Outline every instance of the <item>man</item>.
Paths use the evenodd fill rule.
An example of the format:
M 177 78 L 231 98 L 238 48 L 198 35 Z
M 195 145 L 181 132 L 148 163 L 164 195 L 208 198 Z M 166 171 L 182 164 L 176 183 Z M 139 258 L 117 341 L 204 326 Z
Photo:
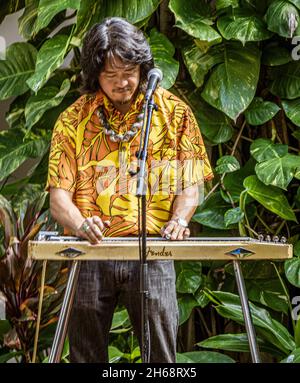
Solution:
M 91 244 L 100 245 L 103 237 L 138 236 L 138 204 L 136 194 L 136 153 L 138 149 L 143 121 L 144 95 L 148 72 L 153 66 L 153 60 L 149 45 L 142 32 L 122 18 L 112 17 L 92 27 L 85 37 L 81 59 L 83 78 L 83 95 L 60 115 L 54 129 L 50 154 L 48 184 L 50 191 L 50 206 L 53 217 L 65 228 L 66 232 L 88 240 Z M 154 101 L 158 108 L 152 119 L 147 161 L 149 178 L 147 196 L 147 235 L 161 236 L 174 240 L 181 240 L 188 237 L 190 233 L 187 224 L 191 218 L 199 201 L 198 187 L 205 180 L 212 179 L 212 173 L 198 126 L 189 107 L 169 92 L 159 87 L 154 93 Z M 141 339 L 139 276 L 139 261 L 97 261 L 82 263 L 69 329 L 70 351 L 71 362 L 106 362 L 109 333 L 114 310 L 118 301 L 127 308 L 136 335 Z M 148 282 L 149 298 L 150 362 L 175 362 L 178 314 L 175 285 L 174 261 L 150 261 L 149 266 L 149 278 Z

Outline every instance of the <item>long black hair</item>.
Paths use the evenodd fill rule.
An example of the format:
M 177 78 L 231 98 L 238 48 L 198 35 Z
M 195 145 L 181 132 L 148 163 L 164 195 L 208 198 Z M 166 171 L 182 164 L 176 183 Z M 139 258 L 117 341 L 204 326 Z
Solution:
M 137 28 L 124 19 L 117 17 L 110 17 L 105 19 L 102 23 L 95 24 L 87 33 L 84 39 L 80 60 L 82 71 L 82 83 L 81 93 L 95 93 L 100 87 L 98 79 L 99 75 L 104 68 L 106 58 L 110 59 L 114 57 L 118 57 L 125 63 L 136 65 L 140 64 L 140 90 L 144 90 L 148 71 L 153 68 L 154 64 L 150 47 L 142 31 Z

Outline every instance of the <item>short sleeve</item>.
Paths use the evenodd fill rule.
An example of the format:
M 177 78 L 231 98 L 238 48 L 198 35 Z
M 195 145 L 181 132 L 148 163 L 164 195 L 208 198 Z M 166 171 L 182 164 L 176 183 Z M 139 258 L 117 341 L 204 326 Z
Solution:
M 54 127 L 52 137 L 50 149 L 48 172 L 46 190 L 49 190 L 50 187 L 63 189 L 72 192 L 76 191 L 75 190 L 77 172 L 76 153 L 76 129 L 78 122 L 78 114 L 76 108 L 72 105 L 64 111 L 59 117 Z
M 202 136 L 198 125 L 194 115 L 188 105 L 184 110 L 182 117 L 181 124 L 178 128 L 178 136 L 177 159 L 179 162 L 179 170 L 182 186 L 180 186 L 184 189 L 195 184 L 200 184 L 210 180 L 214 177 Z

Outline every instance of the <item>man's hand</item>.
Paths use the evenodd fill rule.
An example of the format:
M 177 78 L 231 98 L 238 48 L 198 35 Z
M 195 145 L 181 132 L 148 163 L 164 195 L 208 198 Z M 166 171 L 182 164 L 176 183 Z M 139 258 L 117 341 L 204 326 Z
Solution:
M 84 220 L 78 229 L 76 230 L 75 235 L 86 239 L 92 244 L 99 244 L 103 238 L 103 232 L 105 228 L 109 227 L 110 223 L 109 221 L 103 221 L 97 216 L 93 216 L 85 219 Z
M 73 235 L 73 233 L 77 236 L 88 240 L 92 244 L 96 244 L 100 243 L 103 237 L 103 229 L 110 226 L 110 221 L 103 221 L 97 216 L 93 216 L 85 219 L 77 207 L 73 202 L 73 193 L 59 188 L 50 188 L 50 208 L 53 218 L 65 228 L 67 228 Z
M 190 235 L 190 231 L 188 227 L 185 227 L 181 225 L 175 220 L 171 220 L 164 225 L 161 230 L 161 233 L 162 237 L 167 239 L 174 240 L 183 240 L 187 239 Z

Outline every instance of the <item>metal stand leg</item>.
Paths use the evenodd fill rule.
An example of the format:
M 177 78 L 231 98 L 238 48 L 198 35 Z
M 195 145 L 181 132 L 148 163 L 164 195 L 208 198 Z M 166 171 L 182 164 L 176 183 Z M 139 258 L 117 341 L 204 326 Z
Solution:
M 68 326 L 71 311 L 74 299 L 77 284 L 80 268 L 80 261 L 74 260 L 69 275 L 65 293 L 59 318 L 49 359 L 49 363 L 59 363 L 60 361 Z
M 253 363 L 261 363 L 258 347 L 256 340 L 256 335 L 252 320 L 249 303 L 245 286 L 245 284 L 239 260 L 234 260 L 233 263 L 235 275 L 242 307 L 243 314 L 245 322 L 246 331 L 248 339 L 250 350 L 251 355 Z

